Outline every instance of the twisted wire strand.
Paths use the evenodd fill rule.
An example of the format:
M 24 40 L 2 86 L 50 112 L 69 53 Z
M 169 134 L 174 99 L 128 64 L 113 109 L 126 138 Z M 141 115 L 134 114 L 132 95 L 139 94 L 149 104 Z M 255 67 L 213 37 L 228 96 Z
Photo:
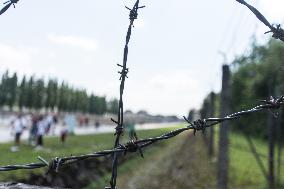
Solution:
M 117 120 L 111 119 L 117 126 L 116 127 L 116 134 L 115 132 L 116 137 L 114 147 L 116 150 L 120 145 L 120 138 L 123 132 L 124 115 L 123 98 L 124 89 L 125 85 L 125 81 L 127 77 L 129 70 L 127 67 L 128 51 L 128 44 L 129 44 L 135 19 L 137 19 L 138 15 L 138 9 L 143 8 L 145 6 L 139 7 L 139 0 L 137 0 L 132 9 L 125 7 L 130 11 L 129 16 L 130 21 L 129 26 L 127 32 L 125 45 L 124 49 L 123 60 L 123 64 L 121 65 L 119 64 L 117 65 L 123 69 L 119 72 L 120 76 L 120 82 L 121 80 L 120 87 L 119 110 L 118 113 Z M 112 168 L 112 174 L 110 182 L 111 187 L 106 187 L 106 189 L 108 188 L 115 189 L 116 187 L 117 172 L 118 162 L 118 152 L 114 151 L 113 157 Z
M 1 15 L 7 11 L 10 7 L 12 5 L 13 5 L 15 9 L 15 4 L 17 4 L 19 0 L 10 0 L 3 3 L 5 5 L 0 11 L 0 15 Z

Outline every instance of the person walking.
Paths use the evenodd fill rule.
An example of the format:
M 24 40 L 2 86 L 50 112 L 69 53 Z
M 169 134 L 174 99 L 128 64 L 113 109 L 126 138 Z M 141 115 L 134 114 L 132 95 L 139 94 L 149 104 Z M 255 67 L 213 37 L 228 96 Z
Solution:
M 43 116 L 41 114 L 38 119 L 37 126 L 37 144 L 35 150 L 41 150 L 43 147 L 44 141 L 43 143 L 43 138 L 46 131 L 46 122 Z
M 51 129 L 53 126 L 54 123 L 53 120 L 54 122 L 53 117 L 51 114 L 47 114 L 44 120 L 45 120 L 46 124 L 45 122 L 46 126 L 45 131 L 46 135 L 48 135 L 50 133 Z
M 65 122 L 64 122 L 60 131 L 60 139 L 61 143 L 65 146 L 66 139 L 68 134 L 68 128 Z
M 135 125 L 133 121 L 129 120 L 126 119 L 125 125 L 129 135 L 129 139 L 132 140 L 136 139 L 137 141 L 136 128 L 135 130 Z
M 20 138 L 24 129 L 24 127 L 22 123 L 22 116 L 23 115 L 19 114 L 16 119 L 12 121 L 12 129 L 14 134 L 15 140 L 14 139 L 15 145 L 11 147 L 11 151 L 14 152 L 18 151 L 19 150 L 20 142 Z
M 39 118 L 36 114 L 33 114 L 31 118 L 31 124 L 29 136 L 29 145 L 34 146 L 36 145 L 37 137 L 37 126 Z

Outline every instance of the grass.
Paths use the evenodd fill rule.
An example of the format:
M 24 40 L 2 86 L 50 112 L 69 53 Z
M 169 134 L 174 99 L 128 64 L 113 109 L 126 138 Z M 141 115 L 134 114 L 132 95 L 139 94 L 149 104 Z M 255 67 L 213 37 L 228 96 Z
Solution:
M 142 179 L 144 183 L 162 180 L 166 183 L 169 179 L 164 180 L 171 171 L 169 170 L 177 170 L 177 173 L 181 173 L 180 167 L 170 167 L 174 162 L 178 162 L 183 167 L 189 169 L 191 173 L 183 172 L 183 174 L 191 174 L 202 180 L 194 185 L 195 188 L 204 188 L 200 184 L 207 182 L 203 178 L 202 174 L 212 175 L 215 180 L 216 173 L 213 168 L 217 163 L 212 163 L 202 149 L 206 149 L 206 146 L 194 141 L 194 136 L 193 140 L 186 146 L 188 154 L 182 151 L 172 153 L 172 149 L 178 150 L 183 139 L 179 137 L 155 145 L 145 151 L 145 159 L 143 159 L 137 154 L 127 156 L 129 159 L 119 166 L 119 175 L 118 180 L 119 184 L 125 183 L 130 178 L 135 180 L 135 177 L 130 177 L 130 175 L 136 175 L 136 179 L 141 177 L 137 174 L 144 175 L 149 174 L 146 169 L 153 167 L 157 167 L 151 175 Z M 111 148 L 113 145 L 114 138 L 113 134 L 101 134 L 97 135 L 75 136 L 68 137 L 68 141 L 65 147 L 60 144 L 58 138 L 49 138 L 45 140 L 46 149 L 44 151 L 36 152 L 30 147 L 26 145 L 22 146 L 20 152 L 16 153 L 9 152 L 12 143 L 0 144 L 0 152 L 1 150 L 0 161 L 1 165 L 29 163 L 39 161 L 35 158 L 39 155 L 47 159 L 50 159 L 57 156 L 64 156 L 81 154 Z M 242 134 L 230 132 L 230 144 L 229 188 L 256 189 L 267 188 L 267 183 L 260 170 L 255 160 L 253 155 L 250 151 L 247 142 Z M 39 169 L 37 170 L 24 170 L 0 173 L 0 181 L 8 181 L 16 179 L 23 179 L 28 177 L 30 173 L 42 174 L 46 169 Z M 139 138 L 145 138 L 151 136 L 156 136 L 173 129 L 157 129 L 145 131 L 138 131 Z M 256 146 L 258 153 L 267 155 L 268 149 L 267 142 L 259 139 L 254 138 L 253 141 Z M 90 189 L 103 188 L 109 181 L 110 177 L 110 173 L 105 173 L 105 176 L 99 182 L 93 183 L 87 188 Z M 282 165 L 281 180 L 281 185 L 277 188 L 284 188 L 284 169 Z M 260 156 L 266 168 L 268 163 L 267 157 Z M 177 183 L 182 180 L 187 181 L 189 177 L 188 176 L 174 181 Z M 122 140 L 127 142 L 127 133 Z M 189 150 L 193 146 L 197 146 L 199 148 Z M 284 158 L 284 151 L 281 157 Z M 216 129 L 216 139 L 218 134 Z M 196 182 L 193 179 L 191 183 Z M 218 143 L 216 140 L 216 148 Z M 206 168 L 210 165 L 210 169 Z M 200 148 L 201 145 L 205 148 Z M 172 188 L 175 188 L 173 183 Z M 197 163 L 200 161 L 204 163 Z M 194 156 L 192 153 L 194 150 Z M 184 159 L 183 157 L 189 158 Z
M 23 144 L 27 142 L 24 141 L 18 153 L 12 153 L 9 148 L 14 144 L 10 143 L 2 144 L 0 146 L 0 165 L 20 164 L 24 164 L 34 162 L 38 162 L 37 156 L 40 156 L 48 160 L 49 160 L 55 157 L 59 157 L 72 155 L 76 155 L 112 148 L 114 140 L 114 134 L 100 134 L 96 135 L 72 136 L 68 136 L 66 146 L 64 146 L 59 142 L 59 138 L 46 138 L 44 142 L 45 142 L 45 149 L 41 151 L 34 151 L 30 146 Z M 20 170 L 8 172 L 0 172 L 0 181 L 6 181 L 26 179 L 29 177 L 29 173 L 40 174 L 44 173 L 45 169 L 38 169 L 34 170 Z M 138 131 L 138 136 L 141 138 L 158 135 L 167 131 L 171 129 L 154 129 L 150 130 Z M 127 141 L 127 134 L 125 134 L 122 141 Z
M 190 136 L 190 141 L 186 145 L 187 152 L 183 150 L 181 141 L 185 139 L 183 138 L 177 137 L 169 141 L 163 142 L 148 149 L 147 149 L 144 160 L 137 156 L 122 164 L 119 168 L 118 186 L 126 189 L 139 188 L 149 188 L 153 189 L 158 188 L 214 188 L 213 185 L 216 184 L 216 170 L 217 164 L 214 157 L 211 162 L 206 153 L 207 147 L 197 137 Z M 241 133 L 231 132 L 230 135 L 230 145 L 229 152 L 230 156 L 229 161 L 229 188 L 240 189 L 263 189 L 267 188 L 267 182 L 260 170 L 253 155 L 250 151 L 248 144 L 245 138 Z M 266 156 L 268 151 L 267 142 L 261 139 L 253 138 L 253 141 L 257 149 L 258 153 L 262 154 L 261 158 L 267 170 L 268 161 Z M 92 189 L 103 188 L 109 180 L 110 176 L 109 173 L 100 183 L 93 183 L 86 189 Z M 281 179 L 280 177 L 281 184 L 275 188 L 284 188 L 284 169 L 282 165 Z M 179 167 L 184 167 L 190 171 L 184 171 Z M 177 163 L 180 164 L 176 167 L 173 165 Z M 177 171 L 172 175 L 173 170 Z M 216 150 L 218 143 L 216 140 Z M 211 185 L 207 185 L 209 180 Z M 216 130 L 216 139 L 218 134 Z M 181 175 L 181 178 L 180 178 L 176 175 Z M 282 154 L 282 158 L 284 158 L 284 154 Z
M 121 180 L 128 179 L 129 181 L 129 174 L 131 174 L 142 168 L 146 165 L 147 162 L 152 161 L 154 157 L 156 161 L 157 159 L 157 151 L 159 155 L 162 149 L 169 146 L 166 145 L 171 141 L 163 141 L 153 145 L 149 148 L 147 148 L 143 150 L 143 154 L 145 158 L 141 158 L 141 157 L 138 153 L 129 155 L 127 161 L 123 162 L 118 168 L 118 184 L 120 184 Z M 89 185 L 90 186 L 83 188 L 86 189 L 96 189 L 103 188 L 108 184 L 111 177 L 111 173 L 109 172 L 110 173 L 106 173 L 104 177 L 98 182 L 94 182 Z M 152 130 L 149 132 L 138 132 L 139 136 L 143 138 L 160 135 L 166 132 L 172 130 L 176 128 L 165 128 L 167 129 L 162 129 Z M 177 125 L 177 128 L 181 126 L 184 126 L 182 125 Z
M 267 188 L 267 182 L 260 169 L 253 155 L 250 151 L 248 144 L 245 138 L 242 134 L 238 133 L 231 133 L 230 136 L 230 182 L 231 188 L 241 188 L 246 189 L 244 188 L 256 189 Z M 268 153 L 268 146 L 266 141 L 259 139 L 254 138 L 253 141 L 259 154 L 262 154 L 261 159 L 267 171 L 268 169 L 268 161 L 267 157 Z M 280 181 L 281 184 L 277 188 L 284 188 L 284 169 L 283 165 L 284 161 L 284 153 L 282 150 L 282 171 Z M 277 153 L 275 155 L 277 158 Z
M 240 189 L 263 189 L 268 188 L 267 181 L 263 175 L 258 165 L 254 156 L 250 150 L 248 143 L 243 133 L 237 132 L 230 132 L 229 139 L 229 188 Z M 266 171 L 268 171 L 268 145 L 267 141 L 257 138 L 251 137 L 251 138 L 262 161 L 265 167 Z M 281 175 L 280 180 L 280 184 L 275 188 L 284 188 L 284 152 L 282 149 L 282 170 L 280 174 Z M 219 133 L 217 125 L 215 132 L 215 138 L 217 139 Z M 215 140 L 215 149 L 219 148 L 218 147 L 218 140 Z M 275 158 L 278 156 L 275 150 Z M 276 177 L 276 170 L 275 175 Z

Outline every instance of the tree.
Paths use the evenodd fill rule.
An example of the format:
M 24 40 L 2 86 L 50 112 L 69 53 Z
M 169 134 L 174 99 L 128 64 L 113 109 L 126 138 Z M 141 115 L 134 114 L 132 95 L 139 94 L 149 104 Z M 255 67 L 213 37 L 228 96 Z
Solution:
M 96 101 L 94 94 L 91 94 L 89 98 L 89 108 L 88 109 L 89 113 L 94 114 L 96 111 L 96 104 L 95 99 Z
M 17 84 L 18 78 L 16 73 L 14 73 L 12 77 L 8 79 L 8 90 L 7 95 L 8 93 L 7 100 L 7 104 L 10 108 L 11 110 L 16 101 L 17 93 Z
M 89 112 L 93 114 L 97 114 L 101 115 L 105 113 L 106 113 L 107 109 L 107 106 L 106 99 L 107 98 L 103 97 L 96 96 L 92 94 L 89 98 Z
M 2 76 L 1 83 L 0 98 L 0 105 L 2 106 L 6 104 L 7 102 L 8 90 L 8 86 L 9 74 L 8 69 Z
M 59 89 L 58 94 L 59 95 L 58 98 L 57 105 L 59 110 L 62 111 L 70 111 L 71 107 L 70 109 L 70 103 L 72 92 L 72 91 L 69 87 L 65 82 L 62 82 L 62 83 Z
M 110 100 L 107 104 L 107 112 L 115 114 L 117 114 L 119 109 L 119 104 L 117 103 L 119 103 L 117 99 L 114 99 Z
M 234 61 L 235 68 L 232 78 L 232 102 L 233 111 L 237 111 L 241 109 L 246 109 L 260 100 L 267 99 L 271 95 L 280 97 L 279 96 L 284 93 L 284 86 L 283 82 L 284 78 L 284 45 L 274 40 L 270 40 L 267 45 L 260 46 L 254 45 L 251 52 L 247 55 L 242 56 L 238 58 Z M 231 128 L 235 129 L 245 131 L 252 135 L 256 135 L 262 137 L 266 137 L 267 133 L 265 125 L 266 125 L 266 114 L 262 112 L 256 115 L 256 114 L 243 118 L 237 122 L 231 123 L 235 125 L 235 126 Z
M 28 85 L 26 81 L 26 76 L 24 76 L 21 83 L 19 87 L 19 100 L 18 105 L 19 103 L 19 108 L 21 109 L 25 106 L 27 105 L 28 93 Z
M 27 97 L 26 104 L 24 104 L 24 106 L 30 108 L 30 110 L 33 106 L 34 89 L 34 76 L 31 76 L 27 85 Z
M 34 85 L 33 96 L 33 108 L 37 109 L 38 110 L 42 108 L 44 106 L 46 98 L 45 88 L 44 84 L 44 80 L 43 79 L 40 79 L 36 80 L 36 81 Z
M 56 79 L 49 79 L 46 89 L 46 96 L 45 107 L 47 108 L 51 108 L 53 110 L 57 103 L 58 97 L 58 83 Z

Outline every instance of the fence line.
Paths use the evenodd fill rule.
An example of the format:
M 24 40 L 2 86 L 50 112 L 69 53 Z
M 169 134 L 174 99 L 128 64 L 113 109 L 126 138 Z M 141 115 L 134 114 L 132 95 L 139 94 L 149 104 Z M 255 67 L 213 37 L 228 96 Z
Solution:
M 266 110 L 276 110 L 284 105 L 284 96 L 277 99 L 273 99 L 272 97 L 268 100 L 262 101 L 262 104 L 255 107 L 251 109 L 238 112 L 234 113 L 222 118 L 215 118 L 199 119 L 191 123 L 187 118 L 183 117 L 189 124 L 188 126 L 171 131 L 157 137 L 150 138 L 133 141 L 133 140 L 128 142 L 124 145 L 120 144 L 115 149 L 101 151 L 83 155 L 66 157 L 61 158 L 57 157 L 53 159 L 49 162 L 40 157 L 37 158 L 42 162 L 36 163 L 32 163 L 24 165 L 16 165 L 0 166 L 0 172 L 7 171 L 17 170 L 22 169 L 35 169 L 44 167 L 48 167 L 47 173 L 53 171 L 58 172 L 61 167 L 87 159 L 92 158 L 96 158 L 116 154 L 125 154 L 128 152 L 133 153 L 138 152 L 147 147 L 159 141 L 160 141 L 172 138 L 184 132 L 189 130 L 193 130 L 194 135 L 198 131 L 203 131 L 207 128 L 218 124 L 225 121 L 229 121 L 241 118 L 243 116 L 254 113 Z
M 275 100 L 272 96 L 269 100 L 264 100 L 261 104 L 251 109 L 238 112 L 219 118 L 213 118 L 199 119 L 191 123 L 185 116 L 184 119 L 190 125 L 166 133 L 160 136 L 138 140 L 139 139 L 129 141 L 125 144 L 120 144 L 120 137 L 124 131 L 123 124 L 124 124 L 123 119 L 124 112 L 123 111 L 123 94 L 126 80 L 129 69 L 127 68 L 128 48 L 128 43 L 129 45 L 134 20 L 137 19 L 139 9 L 145 6 L 139 6 L 139 0 L 137 0 L 132 9 L 126 7 L 130 12 L 129 16 L 130 22 L 127 33 L 126 42 L 124 49 L 123 61 L 123 65 L 117 65 L 123 69 L 119 72 L 120 76 L 120 90 L 119 111 L 117 116 L 117 120 L 111 119 L 116 124 L 115 141 L 114 148 L 109 150 L 105 150 L 88 154 L 78 155 L 80 156 L 60 157 L 55 157 L 50 161 L 46 161 L 43 157 L 38 157 L 40 162 L 21 165 L 9 165 L 0 167 L 0 172 L 17 170 L 22 169 L 36 169 L 46 167 L 48 168 L 46 174 L 53 172 L 58 172 L 61 167 L 69 165 L 86 159 L 93 158 L 103 157 L 111 155 L 113 156 L 112 169 L 112 174 L 110 183 L 111 187 L 107 187 L 104 189 L 115 189 L 116 185 L 118 162 L 118 156 L 124 154 L 125 156 L 127 152 L 132 153 L 139 152 L 142 157 L 143 157 L 142 149 L 147 147 L 159 141 L 170 139 L 188 130 L 193 130 L 193 134 L 195 135 L 197 131 L 205 131 L 205 129 L 226 121 L 230 121 L 235 120 L 247 115 L 261 111 L 268 110 L 273 113 L 271 110 L 278 110 L 284 103 L 284 96 L 283 96 Z M 264 16 L 255 8 L 247 3 L 243 0 L 235 0 L 248 7 L 257 17 L 261 21 L 270 28 L 274 38 L 282 40 L 284 43 L 284 30 L 281 29 L 279 24 L 276 28 L 268 22 Z M 8 4 L 0 11 L 0 15 L 7 11 L 10 6 L 18 2 L 20 0 L 10 0 L 4 4 Z

